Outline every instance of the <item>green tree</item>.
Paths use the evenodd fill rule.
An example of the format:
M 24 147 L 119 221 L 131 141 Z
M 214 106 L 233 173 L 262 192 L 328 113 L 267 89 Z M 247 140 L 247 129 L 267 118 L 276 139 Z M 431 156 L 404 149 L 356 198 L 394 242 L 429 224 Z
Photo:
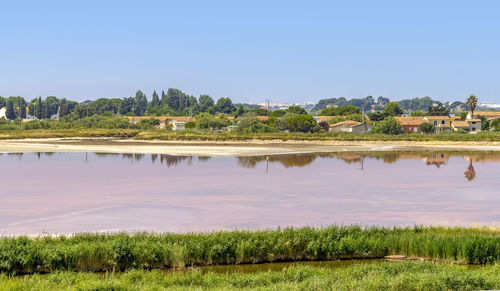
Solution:
M 492 130 L 499 131 L 500 131 L 500 121 L 498 120 L 494 120 L 490 123 L 490 127 L 494 129 Z
M 425 123 L 420 124 L 419 128 L 421 132 L 428 134 L 436 132 L 435 131 L 435 127 L 433 123 L 427 122 L 423 122 Z
M 246 112 L 242 105 L 240 105 L 236 111 L 234 115 L 236 119 L 237 116 L 238 117 L 243 116 Z
M 287 112 L 288 111 L 284 110 L 279 109 L 279 110 L 272 111 L 270 114 L 270 117 L 283 117 Z
M 377 123 L 373 129 L 372 130 L 373 133 L 385 134 L 389 134 L 393 135 L 398 134 L 402 131 L 402 127 L 400 123 L 393 117 L 389 116 L 382 121 Z
M 133 110 L 136 115 L 141 116 L 145 113 L 147 105 L 147 98 L 145 94 L 141 91 L 139 89 L 136 93 L 135 99 L 134 102 L 134 110 Z
M 177 112 L 180 112 L 185 108 L 189 107 L 189 97 L 180 90 L 179 89 L 169 88 L 167 91 L 167 95 L 166 100 L 169 107 Z
M 26 117 L 26 108 L 27 104 L 26 104 L 23 99 L 23 102 L 20 103 L 19 108 L 19 116 L 21 119 L 25 119 Z
M 139 127 L 144 128 L 152 128 L 159 125 L 160 123 L 160 121 L 158 119 L 154 118 L 144 118 L 146 119 L 141 119 L 138 124 Z
M 236 109 L 230 98 L 228 98 L 220 97 L 215 105 L 215 107 L 216 111 L 220 113 L 230 114 L 234 111 L 236 110 Z
M 203 112 L 207 112 L 210 107 L 214 106 L 214 100 L 208 95 L 201 95 L 199 98 L 200 111 Z
M 152 97 L 152 99 L 151 103 L 153 108 L 160 106 L 161 103 L 157 93 L 155 92 L 157 91 L 154 91 Z
M 255 108 L 257 109 L 253 109 L 248 112 L 254 113 L 257 116 L 269 116 L 269 111 L 267 109 L 259 108 Z
M 450 111 L 449 110 L 449 109 L 444 106 L 444 105 L 440 103 L 434 106 L 430 106 L 428 109 L 428 115 L 431 116 L 449 116 Z
M 287 112 L 295 114 L 307 114 L 307 111 L 303 108 L 299 106 L 290 106 L 287 110 Z
M 220 129 L 223 127 L 228 126 L 230 122 L 224 115 L 220 115 L 216 117 L 208 113 L 202 113 L 196 117 L 196 122 L 198 127 L 202 129 Z
M 289 117 L 286 121 L 286 128 L 292 132 L 302 132 L 306 133 L 311 132 L 317 132 L 321 129 L 314 118 L 310 115 L 306 114 L 300 114 Z
M 244 116 L 239 122 L 237 126 L 236 131 L 242 133 L 259 133 L 276 132 L 276 128 L 270 126 L 264 123 L 259 120 L 254 116 Z
M 6 114 L 6 118 L 10 120 L 14 120 L 16 117 L 14 109 L 13 102 L 9 100 L 7 103 Z
M 471 112 L 471 116 L 473 119 L 474 113 L 474 112 L 478 103 L 478 100 L 476 96 L 474 95 L 470 95 L 468 99 L 466 101 L 467 106 L 469 106 Z
M 390 99 L 382 96 L 379 96 L 377 99 L 377 104 L 379 104 L 385 106 L 390 103 Z
M 164 105 L 168 104 L 167 96 L 164 91 L 165 90 L 162 90 L 161 97 L 161 101 L 160 101 L 162 105 Z
M 392 102 L 390 103 L 389 103 L 383 111 L 383 112 L 386 116 L 390 116 L 394 117 L 395 116 L 399 116 L 404 113 L 403 112 L 403 111 L 397 102 Z
M 36 117 L 39 119 L 43 119 L 43 104 L 41 96 L 39 96 L 38 101 L 36 105 Z
M 486 116 L 482 115 L 478 115 L 477 118 L 479 118 L 481 121 L 481 130 L 484 131 L 489 130 L 490 126 L 490 122 L 487 118 Z
M 120 114 L 124 115 L 128 113 L 133 112 L 135 101 L 136 100 L 132 97 L 127 97 L 129 98 L 123 98 L 121 105 L 120 111 Z
M 410 114 L 410 116 L 415 117 L 422 117 L 426 115 L 426 112 L 425 112 L 421 110 L 415 110 L 417 111 L 412 111 Z

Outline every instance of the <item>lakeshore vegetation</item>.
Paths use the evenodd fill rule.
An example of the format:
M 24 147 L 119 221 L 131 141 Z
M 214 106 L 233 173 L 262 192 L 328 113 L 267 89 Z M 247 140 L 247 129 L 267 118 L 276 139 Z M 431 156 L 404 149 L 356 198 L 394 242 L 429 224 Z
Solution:
M 34 275 L 14 277 L 0 274 L 0 289 L 5 290 L 201 290 L 343 290 L 488 290 L 500 288 L 500 266 L 496 265 L 487 267 L 475 268 L 453 264 L 439 264 L 428 262 L 383 262 L 374 264 L 358 264 L 343 268 L 332 269 L 306 266 L 293 266 L 280 271 L 271 271 L 255 273 L 217 273 L 211 272 L 205 273 L 199 270 L 172 272 L 159 271 L 131 270 L 125 272 L 97 273 L 83 272 L 79 273 L 69 272 L 58 272 L 46 275 Z
M 85 128 L 50 129 L 32 129 L 21 130 L 17 129 L 3 130 L 0 129 L 0 140 L 38 138 L 46 138 L 103 137 L 143 140 L 188 141 L 261 141 L 365 141 L 369 142 L 374 141 L 389 142 L 393 141 L 424 142 L 440 141 L 447 142 L 500 142 L 500 132 L 480 132 L 476 134 L 451 133 L 430 135 L 428 134 L 395 135 L 383 134 L 363 134 L 339 132 L 325 132 L 311 133 L 289 132 L 259 133 L 249 133 L 227 132 L 218 133 L 187 129 L 180 131 L 170 131 L 161 129 L 128 127 L 124 128 Z
M 500 231 L 483 228 L 409 227 L 407 228 L 395 228 L 347 226 L 332 226 L 321 228 L 289 228 L 253 232 L 241 231 L 190 234 L 79 234 L 72 236 L 30 238 L 26 237 L 5 237 L 0 239 L 0 272 L 7 274 L 20 274 L 43 273 L 61 271 L 92 271 L 99 272 L 122 271 L 133 269 L 152 269 L 183 268 L 191 266 L 220 265 L 310 260 L 377 259 L 392 254 L 418 257 L 426 259 L 466 264 L 494 264 L 500 262 Z

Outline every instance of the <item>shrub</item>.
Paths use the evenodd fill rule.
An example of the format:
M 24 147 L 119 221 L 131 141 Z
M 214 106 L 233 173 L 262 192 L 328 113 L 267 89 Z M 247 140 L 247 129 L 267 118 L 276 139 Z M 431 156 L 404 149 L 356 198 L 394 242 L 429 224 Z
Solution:
M 299 115 L 303 114 L 307 114 L 307 111 L 303 108 L 299 106 L 290 106 L 287 110 L 287 112 L 295 114 L 299 114 Z
M 318 132 L 320 129 L 320 127 L 312 116 L 307 114 L 300 114 L 288 118 L 286 121 L 286 128 L 292 132 L 302 132 L 306 133 L 313 132 Z
M 498 120 L 493 120 L 490 124 L 490 126 L 493 130 L 498 131 L 500 131 L 500 121 Z
M 434 124 L 433 124 L 429 122 L 425 122 L 420 125 L 419 128 L 421 132 L 429 134 L 429 133 L 433 133 L 435 132 L 435 128 Z
M 329 126 L 328 122 L 324 121 L 321 121 L 319 124 L 319 125 L 323 130 L 328 131 L 329 131 Z
M 288 112 L 284 110 L 276 110 L 274 112 L 273 110 L 270 114 L 270 117 L 282 117 Z
M 192 121 L 188 122 L 185 124 L 185 129 L 192 129 L 196 128 L 196 122 Z
M 145 119 L 141 119 L 137 125 L 141 128 L 152 128 L 159 125 L 160 123 L 160 121 L 158 119 L 154 118 L 149 118 Z
M 398 134 L 402 131 L 402 127 L 400 123 L 393 117 L 387 117 L 382 121 L 376 124 L 376 126 L 372 129 L 372 133 L 387 134 L 393 135 Z
M 343 106 L 336 108 L 327 108 L 321 111 L 319 115 L 326 116 L 343 116 L 360 114 L 360 111 L 358 107 L 353 105 L 345 105 L 347 106 Z
M 247 118 L 243 118 L 238 124 L 236 130 L 237 132 L 242 133 L 264 133 L 277 132 L 276 128 L 270 126 L 262 122 L 256 118 L 248 117 Z
M 226 118 L 226 115 L 221 115 L 215 116 L 208 113 L 202 113 L 196 117 L 196 122 L 198 127 L 202 129 L 220 129 L 229 125 L 230 121 Z

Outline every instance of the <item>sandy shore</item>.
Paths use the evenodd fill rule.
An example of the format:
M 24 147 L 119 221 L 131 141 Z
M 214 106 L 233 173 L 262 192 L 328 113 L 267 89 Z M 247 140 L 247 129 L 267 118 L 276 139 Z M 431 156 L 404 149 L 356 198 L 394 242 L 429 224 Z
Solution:
M 376 142 L 324 141 L 258 141 L 236 142 L 170 141 L 141 141 L 129 139 L 97 138 L 51 138 L 49 139 L 38 139 L 6 140 L 0 141 L 0 152 L 89 152 L 112 153 L 128 153 L 186 155 L 217 156 L 237 156 L 303 153 L 324 152 L 367 151 L 419 151 L 423 150 L 500 151 L 500 143 L 496 142 Z

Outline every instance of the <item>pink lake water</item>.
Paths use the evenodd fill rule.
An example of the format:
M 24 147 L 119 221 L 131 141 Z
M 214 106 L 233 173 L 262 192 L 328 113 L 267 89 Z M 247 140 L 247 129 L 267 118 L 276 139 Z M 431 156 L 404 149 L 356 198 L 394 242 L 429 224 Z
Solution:
M 500 153 L 423 152 L 371 153 L 315 154 L 244 157 L 185 157 L 162 155 L 128 155 L 84 153 L 32 153 L 0 155 L 1 182 L 0 191 L 0 234 L 22 234 L 55 233 L 135 231 L 181 232 L 241 229 L 263 229 L 290 226 L 318 226 L 336 224 L 387 225 L 477 225 L 498 226 L 500 222 Z

